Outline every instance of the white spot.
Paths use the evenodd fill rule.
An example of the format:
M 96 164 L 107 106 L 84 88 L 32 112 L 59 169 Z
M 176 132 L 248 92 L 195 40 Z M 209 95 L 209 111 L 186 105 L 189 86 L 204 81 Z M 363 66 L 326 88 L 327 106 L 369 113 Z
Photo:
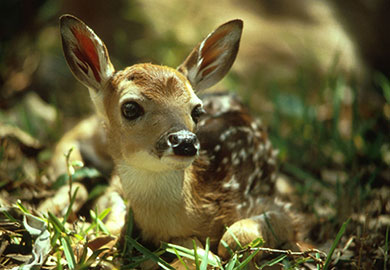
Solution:
M 237 157 L 238 156 L 237 152 L 233 152 L 231 156 L 231 159 L 234 161 Z
M 253 196 L 251 196 L 247 197 L 249 198 L 249 207 L 248 205 L 247 210 L 246 213 L 247 211 L 247 216 L 250 216 L 251 210 L 253 209 L 254 205 L 254 200 Z
M 256 178 L 261 176 L 262 174 L 262 172 L 260 168 L 258 167 L 256 167 L 252 174 L 249 176 L 247 184 L 245 191 L 245 195 L 248 195 L 249 194 L 249 190 L 252 185 L 253 182 Z
M 237 111 L 241 110 L 241 107 L 233 102 L 234 101 L 231 96 L 227 95 L 226 96 L 222 96 L 218 98 L 218 105 L 217 103 L 219 113 L 217 114 L 222 114 L 231 111 Z
M 198 126 L 204 126 L 206 122 L 205 118 L 204 120 L 201 120 L 198 124 Z
M 219 144 L 214 147 L 214 152 L 218 152 L 221 148 L 221 144 L 220 146 Z
M 239 157 L 242 158 L 243 161 L 245 161 L 247 157 L 247 153 L 245 148 L 242 148 L 239 154 Z
M 259 145 L 258 143 L 257 149 L 253 156 L 253 162 L 257 163 L 255 162 L 259 161 L 260 157 L 263 155 L 264 151 L 264 146 L 261 142 Z
M 262 197 L 257 197 L 256 202 L 256 204 L 263 204 L 264 200 Z
M 256 122 L 252 122 L 251 124 L 251 128 L 256 130 L 257 128 L 258 130 L 258 126 Z
M 268 151 L 271 147 L 271 145 L 270 140 L 266 140 L 265 145 L 265 149 Z
M 226 156 L 224 159 L 223 157 L 222 164 L 227 164 L 229 160 Z
M 237 158 L 232 160 L 234 161 L 232 162 L 233 166 L 236 166 L 240 164 L 240 160 L 241 159 Z
M 230 179 L 229 182 L 224 183 L 223 186 L 224 188 L 234 190 L 238 190 L 240 186 L 240 184 L 237 180 L 234 174 Z
M 276 164 L 276 160 L 274 158 L 270 158 L 267 160 L 267 164 L 268 163 L 271 165 L 275 165 Z
M 207 151 L 205 150 L 200 150 L 199 154 L 202 155 L 206 155 L 207 153 Z
M 256 154 L 255 152 L 252 158 L 252 161 L 255 163 L 258 161 L 261 154 L 259 151 L 256 151 Z
M 233 128 L 230 128 L 223 132 L 220 136 L 220 140 L 224 141 L 226 138 L 233 134 L 237 132 L 237 128 L 235 127 L 231 127 Z

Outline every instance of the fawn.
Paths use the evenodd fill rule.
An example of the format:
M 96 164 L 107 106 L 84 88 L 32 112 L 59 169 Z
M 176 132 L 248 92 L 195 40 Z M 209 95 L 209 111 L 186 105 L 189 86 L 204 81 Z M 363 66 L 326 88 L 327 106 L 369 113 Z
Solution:
M 242 20 L 232 20 L 220 26 L 195 47 L 186 59 L 177 69 L 153 64 L 136 64 L 117 72 L 111 63 L 106 46 L 94 32 L 80 20 L 70 15 L 60 17 L 60 27 L 64 53 L 68 64 L 75 77 L 88 88 L 99 119 L 95 125 L 99 130 L 104 129 L 106 150 L 111 156 L 115 167 L 115 172 L 120 177 L 123 191 L 133 211 L 134 221 L 144 241 L 158 244 L 162 241 L 178 242 L 197 237 L 202 243 L 209 236 L 212 248 L 225 259 L 229 254 L 221 242 L 221 238 L 234 250 L 237 245 L 230 232 L 224 232 L 227 225 L 243 246 L 259 237 L 264 239 L 267 247 L 282 247 L 294 248 L 297 234 L 295 218 L 286 205 L 273 198 L 273 183 L 275 178 L 276 152 L 272 148 L 264 127 L 250 116 L 247 110 L 235 97 L 225 94 L 206 94 L 202 99 L 196 94 L 220 81 L 232 66 L 238 51 L 243 25 Z

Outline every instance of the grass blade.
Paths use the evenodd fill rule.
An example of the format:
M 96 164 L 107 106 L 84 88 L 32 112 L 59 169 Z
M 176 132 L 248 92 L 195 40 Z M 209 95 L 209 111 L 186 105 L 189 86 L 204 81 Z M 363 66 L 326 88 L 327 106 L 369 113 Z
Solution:
M 234 254 L 234 255 L 229 261 L 226 265 L 225 269 L 228 270 L 233 270 L 237 263 L 238 259 L 237 254 Z
M 82 268 L 88 269 L 91 265 L 97 261 L 97 257 L 103 252 L 109 250 L 108 248 L 104 248 L 96 250 L 93 253 L 86 261 L 82 266 L 84 267 Z M 102 258 L 101 257 L 100 260 L 98 262 L 99 264 L 102 260 Z
M 82 253 L 79 259 L 78 264 L 84 264 L 87 258 L 88 248 L 88 241 L 86 241 L 83 247 Z
M 172 254 L 179 255 L 182 257 L 187 258 L 193 261 L 199 260 L 199 256 L 198 251 L 196 246 L 195 244 L 194 249 L 190 249 L 177 245 L 169 243 L 163 243 L 163 249 Z M 211 255 L 211 253 L 208 253 L 208 265 L 210 265 L 214 267 L 221 267 L 221 263 L 218 257 L 216 256 Z M 195 255 L 195 251 L 196 253 L 196 258 Z M 199 250 L 202 251 L 204 250 Z
M 230 229 L 231 228 L 227 228 L 227 231 L 232 237 L 235 241 L 240 250 L 244 249 L 243 248 L 243 247 L 236 236 L 234 234 Z
M 232 255 L 233 257 L 234 253 L 233 251 L 226 242 L 222 239 L 221 239 L 220 243 L 225 247 L 231 257 Z
M 66 212 L 63 220 L 62 223 L 64 225 L 68 219 L 69 216 L 72 210 L 72 207 L 76 198 L 77 193 L 79 189 L 79 187 L 76 187 L 76 188 L 71 198 L 68 208 Z
M 92 219 L 94 220 L 98 231 L 100 230 L 104 232 L 105 234 L 110 235 L 110 233 L 102 221 L 99 217 L 99 216 L 95 214 L 97 213 L 91 210 L 90 213 Z
M 315 256 L 317 259 L 320 259 L 320 254 L 318 253 L 316 253 Z M 317 263 L 316 266 L 317 270 L 320 270 L 320 264 Z
M 125 234 L 127 236 L 132 236 L 133 228 L 133 216 L 132 209 L 130 208 L 126 216 L 126 220 L 125 227 L 126 225 Z M 127 242 L 128 237 L 125 237 L 124 240 L 124 244 L 122 253 L 122 257 L 123 257 L 127 256 L 125 255 L 132 252 L 132 247 L 133 246 L 129 245 L 128 240 Z
M 69 237 L 63 237 L 65 238 L 61 238 L 61 241 L 64 252 L 65 257 L 68 263 L 69 269 L 75 269 L 76 262 L 70 242 Z
M 210 239 L 208 238 L 206 238 L 205 249 L 205 253 L 202 259 L 202 261 L 200 267 L 201 270 L 207 270 L 208 263 L 208 259 L 210 244 Z
M 49 220 L 50 222 L 53 226 L 55 230 L 59 233 L 67 233 L 67 231 L 64 225 L 55 215 L 50 212 L 48 212 Z
M 385 240 L 384 258 L 384 270 L 386 270 L 387 264 L 389 253 L 389 230 L 390 226 L 387 226 Z
M 28 209 L 24 207 L 24 206 L 19 199 L 18 199 L 16 203 L 16 205 L 23 211 L 21 212 L 29 214 L 31 213 L 27 210 Z
M 4 211 L 0 212 L 6 216 L 6 218 L 8 218 L 11 222 L 18 223 L 19 223 L 18 220 L 17 220 L 10 214 L 5 210 Z
M 130 237 L 126 237 L 128 242 L 135 248 L 140 252 L 150 259 L 155 262 L 161 267 L 164 269 L 174 270 L 174 268 L 165 261 L 152 252 L 150 251 L 135 240 Z
M 172 247 L 172 249 L 181 263 L 185 268 L 186 270 L 190 270 L 189 269 L 187 265 L 179 254 L 176 248 Z
M 112 208 L 107 208 L 101 212 L 98 216 L 99 219 L 102 220 L 110 213 L 111 209 Z
M 267 266 L 272 266 L 284 260 L 287 256 L 288 255 L 283 254 L 265 263 L 261 266 L 260 265 L 260 269 L 262 269 Z
M 246 258 L 245 259 L 245 260 L 240 263 L 236 269 L 236 270 L 240 270 L 244 268 L 259 252 L 261 250 L 257 249 L 256 251 L 251 254 Z
M 57 268 L 55 269 L 59 270 L 63 270 L 63 266 L 61 261 L 62 259 L 60 252 L 57 252 L 57 262 L 56 264 Z
M 268 216 L 266 212 L 263 213 L 264 219 L 265 221 L 267 226 L 270 230 L 273 236 L 277 242 L 281 242 L 274 230 L 269 220 Z
M 184 247 L 169 243 L 164 243 L 163 245 L 163 249 L 164 249 L 168 252 L 174 254 L 178 253 L 180 256 L 188 258 L 192 260 L 195 260 L 194 254 L 194 250 L 188 249 Z M 176 249 L 176 253 L 175 251 Z
M 332 255 L 340 240 L 345 231 L 347 226 L 350 221 L 350 219 L 349 219 L 345 222 L 344 222 L 339 231 L 331 247 L 326 260 L 324 266 L 323 270 L 327 270 L 330 264 Z
M 193 238 L 192 242 L 193 241 L 194 256 L 195 260 L 196 270 L 199 270 L 200 268 L 199 261 L 199 257 L 197 251 L 197 247 L 196 242 Z

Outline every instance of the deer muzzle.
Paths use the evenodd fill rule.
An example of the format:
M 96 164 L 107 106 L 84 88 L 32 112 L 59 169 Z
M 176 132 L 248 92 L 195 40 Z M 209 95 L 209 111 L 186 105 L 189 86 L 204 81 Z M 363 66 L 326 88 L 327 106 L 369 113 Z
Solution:
M 169 132 L 165 134 L 161 137 L 157 143 L 156 147 L 157 151 L 164 155 L 172 155 L 184 157 L 192 157 L 197 155 L 199 150 L 200 146 L 197 136 L 193 133 L 187 130 L 183 129 L 178 131 L 173 132 Z

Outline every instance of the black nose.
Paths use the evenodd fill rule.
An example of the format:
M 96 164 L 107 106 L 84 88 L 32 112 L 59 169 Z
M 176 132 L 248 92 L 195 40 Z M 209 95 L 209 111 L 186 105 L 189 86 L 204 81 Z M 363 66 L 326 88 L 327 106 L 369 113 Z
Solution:
M 177 132 L 169 134 L 168 137 L 168 145 L 172 148 L 175 155 L 184 156 L 192 156 L 196 155 L 199 148 L 199 143 L 197 138 L 195 134 L 186 130 L 182 130 Z

